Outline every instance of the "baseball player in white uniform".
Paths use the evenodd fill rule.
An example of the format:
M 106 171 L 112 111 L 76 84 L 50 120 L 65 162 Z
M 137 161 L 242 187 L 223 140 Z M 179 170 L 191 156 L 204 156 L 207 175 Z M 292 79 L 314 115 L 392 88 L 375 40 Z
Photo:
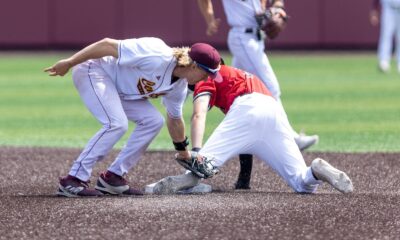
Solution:
M 378 67 L 382 72 L 386 72 L 390 71 L 390 62 L 392 56 L 393 42 L 393 37 L 395 38 L 396 52 L 397 69 L 400 74 L 400 0 L 380 0 L 381 6 L 380 29 L 380 34 L 378 48 Z M 373 5 L 373 9 L 370 14 L 370 20 L 372 25 L 377 25 L 379 22 L 379 0 L 374 0 Z
M 141 191 L 129 186 L 124 176 L 139 160 L 145 150 L 163 126 L 164 118 L 147 99 L 162 96 L 162 102 L 167 112 L 167 126 L 176 150 L 179 156 L 186 157 L 190 155 L 186 148 L 188 141 L 185 135 L 184 122 L 182 116 L 182 107 L 186 97 L 188 83 L 192 84 L 218 72 L 219 60 L 214 57 L 220 54 L 208 44 L 195 44 L 190 48 L 170 48 L 159 38 L 145 38 L 118 40 L 106 38 L 90 45 L 69 58 L 61 60 L 45 70 L 51 76 L 63 76 L 73 67 L 72 78 L 84 104 L 97 120 L 102 124 L 102 128 L 92 137 L 80 155 L 73 164 L 68 176 L 61 178 L 59 184 L 58 195 L 67 197 L 88 196 L 100 196 L 104 194 L 123 195 L 141 195 Z M 136 127 L 125 146 L 111 165 L 98 179 L 95 189 L 90 189 L 88 183 L 94 164 L 104 158 L 107 154 L 128 129 L 128 121 L 136 122 Z

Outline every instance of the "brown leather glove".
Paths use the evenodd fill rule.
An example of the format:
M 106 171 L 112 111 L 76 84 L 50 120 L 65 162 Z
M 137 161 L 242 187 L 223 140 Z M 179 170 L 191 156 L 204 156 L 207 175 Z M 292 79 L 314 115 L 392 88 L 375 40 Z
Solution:
M 275 39 L 279 34 L 286 26 L 288 18 L 286 14 L 282 8 L 278 8 L 272 7 L 267 9 L 265 13 L 259 14 L 255 16 L 258 23 L 260 27 L 270 39 Z

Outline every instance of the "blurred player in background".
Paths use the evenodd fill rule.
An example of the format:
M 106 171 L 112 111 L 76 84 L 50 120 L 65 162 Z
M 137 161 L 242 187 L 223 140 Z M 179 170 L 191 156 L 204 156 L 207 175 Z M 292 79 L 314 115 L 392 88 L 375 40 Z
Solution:
M 370 14 L 370 21 L 373 26 L 379 25 L 379 11 L 380 13 L 380 34 L 378 46 L 378 66 L 381 71 L 385 73 L 390 71 L 390 64 L 392 55 L 393 45 L 393 38 L 395 39 L 397 70 L 400 74 L 400 0 L 373 0 L 373 8 Z
M 267 2 L 267 0 L 247 0 L 243 1 L 235 0 L 222 0 L 223 5 L 228 23 L 231 28 L 228 35 L 228 44 L 230 51 L 233 56 L 232 62 L 232 66 L 242 69 L 259 77 L 277 101 L 279 106 L 283 107 L 280 97 L 281 93 L 280 87 L 276 76 L 264 51 L 265 47 L 264 41 L 265 37 L 264 33 L 261 29 L 259 21 L 257 21 L 256 16 L 262 16 L 268 9 L 277 14 L 286 17 L 283 0 L 274 0 Z M 211 0 L 198 0 L 198 5 L 207 25 L 206 33 L 210 36 L 216 34 L 218 30 L 220 22 L 220 18 L 215 18 L 213 6 Z M 236 186 L 237 189 L 246 189 L 250 188 L 250 181 L 252 162 L 252 155 L 241 154 L 239 157 L 241 168 Z M 318 135 L 307 136 L 301 133 L 299 134 L 289 126 L 296 143 L 300 150 L 306 149 L 318 142 Z
M 61 60 L 44 70 L 51 76 L 64 76 L 73 67 L 72 77 L 75 85 L 85 105 L 92 114 L 103 126 L 90 140 L 80 155 L 75 161 L 67 176 L 60 179 L 57 195 L 69 197 L 100 196 L 104 194 L 119 195 L 141 195 L 141 191 L 129 186 L 124 177 L 131 168 L 135 166 L 150 143 L 159 132 L 164 123 L 164 118 L 148 99 L 162 96 L 162 102 L 167 112 L 167 126 L 174 145 L 180 157 L 187 157 L 191 155 L 186 148 L 188 144 L 182 116 L 182 109 L 187 93 L 187 86 L 218 72 L 220 59 L 219 54 L 214 48 L 206 44 L 195 44 L 190 48 L 170 48 L 159 38 L 145 38 L 118 40 L 106 38 L 90 45 L 69 58 Z M 106 171 L 100 174 L 95 189 L 89 189 L 88 182 L 95 163 L 103 159 L 128 129 L 128 121 L 136 122 L 136 126 L 126 145 Z

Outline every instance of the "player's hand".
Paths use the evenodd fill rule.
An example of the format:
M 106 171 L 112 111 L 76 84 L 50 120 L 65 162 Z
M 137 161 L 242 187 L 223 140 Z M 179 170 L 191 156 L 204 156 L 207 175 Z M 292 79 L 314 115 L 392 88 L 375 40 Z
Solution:
M 50 75 L 48 76 L 64 76 L 69 70 L 72 66 L 72 65 L 69 59 L 64 59 L 57 62 L 57 63 L 52 66 L 45 69 L 44 68 L 44 72 L 46 72 Z
M 189 151 L 185 150 L 186 151 L 178 151 L 177 155 L 176 153 L 176 158 L 183 159 L 191 159 L 191 153 Z
M 211 36 L 218 32 L 219 25 L 221 21 L 221 19 L 217 18 L 216 20 L 215 18 L 213 19 L 209 22 L 208 23 L 206 34 L 209 36 Z
M 377 26 L 379 23 L 379 16 L 378 11 L 374 10 L 373 9 L 370 13 L 370 22 L 372 26 Z

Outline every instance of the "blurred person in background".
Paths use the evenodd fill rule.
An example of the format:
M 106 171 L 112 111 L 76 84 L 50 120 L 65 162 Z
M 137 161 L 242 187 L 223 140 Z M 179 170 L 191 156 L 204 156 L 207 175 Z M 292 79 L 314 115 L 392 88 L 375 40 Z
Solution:
M 230 29 L 228 36 L 228 44 L 230 51 L 233 56 L 232 62 L 232 66 L 237 68 L 242 69 L 259 77 L 277 101 L 279 106 L 283 107 L 280 97 L 281 93 L 280 87 L 276 76 L 265 52 L 265 35 L 255 17 L 265 13 L 267 9 L 272 8 L 276 13 L 280 14 L 284 17 L 286 17 L 283 0 L 272 0 L 267 2 L 267 0 L 248 0 L 244 1 L 222 0 L 225 13 Z M 221 19 L 214 17 L 214 12 L 213 5 L 211 0 L 198 0 L 198 5 L 207 25 L 206 34 L 212 36 L 218 32 L 219 26 Z M 236 189 L 246 189 L 250 188 L 249 183 L 251 174 L 252 162 L 252 155 L 240 154 L 240 160 L 241 170 L 236 185 Z M 296 143 L 300 150 L 304 150 L 317 143 L 319 139 L 317 135 L 307 136 L 302 133 L 298 133 L 289 125 Z
M 378 64 L 379 70 L 385 73 L 390 71 L 390 64 L 392 55 L 393 45 L 393 38 L 395 39 L 397 70 L 400 74 L 400 0 L 373 0 L 373 8 L 370 13 L 370 21 L 373 26 L 377 26 L 380 22 L 380 33 L 378 47 Z M 378 17 L 380 12 L 380 18 Z

